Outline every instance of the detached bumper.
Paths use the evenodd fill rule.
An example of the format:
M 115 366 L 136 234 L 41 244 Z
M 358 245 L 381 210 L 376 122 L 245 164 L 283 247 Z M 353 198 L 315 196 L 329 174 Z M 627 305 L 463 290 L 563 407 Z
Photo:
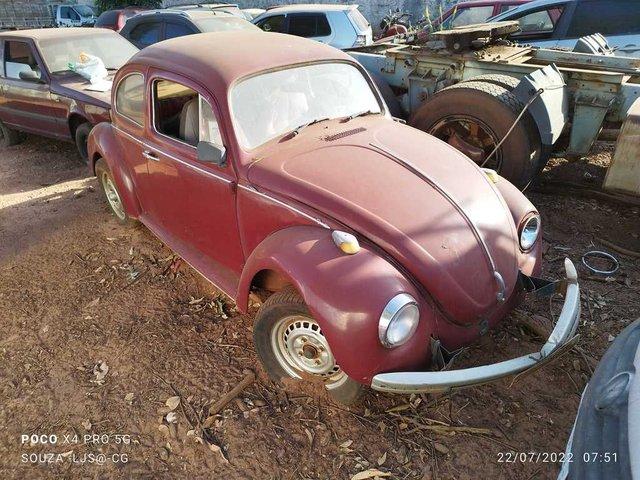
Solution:
M 560 315 L 552 333 L 540 351 L 509 360 L 488 365 L 477 367 L 456 370 L 427 372 L 401 372 L 385 373 L 374 376 L 371 386 L 376 390 L 395 393 L 444 392 L 455 389 L 488 383 L 509 376 L 537 368 L 554 358 L 573 346 L 577 338 L 575 334 L 579 322 L 581 309 L 580 300 L 580 294 L 575 266 L 569 259 L 565 259 L 566 283 L 565 301 Z

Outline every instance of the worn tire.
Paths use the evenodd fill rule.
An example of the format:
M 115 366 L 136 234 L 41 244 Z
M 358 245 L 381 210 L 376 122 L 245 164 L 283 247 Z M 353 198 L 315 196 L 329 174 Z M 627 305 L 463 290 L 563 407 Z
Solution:
M 3 148 L 18 144 L 23 140 L 19 132 L 13 129 L 8 127 L 2 122 L 0 122 L 0 147 L 4 147 Z
M 499 139 L 504 137 L 524 106 L 518 99 L 505 88 L 491 83 L 467 81 L 443 89 L 425 101 L 409 120 L 409 124 L 430 134 L 433 127 L 444 118 L 454 115 L 460 115 L 479 120 L 490 128 L 494 136 Z M 540 156 L 539 140 L 536 145 L 537 132 L 528 111 L 516 125 L 499 150 L 502 154 L 502 163 L 499 169 L 499 173 L 520 188 L 526 187 L 538 170 L 538 163 Z
M 510 91 L 511 91 L 519 84 L 520 80 L 514 77 L 508 75 L 498 74 L 486 74 L 470 78 L 470 79 L 463 82 L 478 82 L 476 81 L 497 85 Z
M 88 150 L 87 143 L 89 134 L 92 128 L 91 124 L 87 122 L 81 124 L 76 128 L 75 133 L 75 143 L 81 158 L 88 165 Z
M 293 378 L 281 365 L 277 358 L 271 340 L 274 329 L 282 318 L 293 315 L 306 317 L 313 319 L 304 301 L 295 289 L 291 287 L 286 287 L 272 295 L 264 302 L 258 311 L 254 325 L 253 334 L 254 342 L 258 356 L 265 370 L 271 379 L 278 383 L 287 378 Z M 340 386 L 327 387 L 327 392 L 334 401 L 347 405 L 353 404 L 361 395 L 364 389 L 362 385 L 345 375 L 342 381 L 338 382 Z
M 135 226 L 138 222 L 129 216 L 124 209 L 124 206 L 120 203 L 122 207 L 122 211 L 120 212 L 116 211 L 109 197 L 105 183 L 105 176 L 109 179 L 119 198 L 121 198 L 110 170 L 105 160 L 101 158 L 95 162 L 95 172 L 98 182 L 107 202 L 110 210 L 120 224 L 130 226 Z

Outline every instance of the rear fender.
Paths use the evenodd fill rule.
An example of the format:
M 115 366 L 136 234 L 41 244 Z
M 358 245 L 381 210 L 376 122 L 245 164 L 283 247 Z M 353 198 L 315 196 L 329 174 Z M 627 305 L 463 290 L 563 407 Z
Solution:
M 435 313 L 422 299 L 412 284 L 392 265 L 367 245 L 361 245 L 361 250 L 354 255 L 348 255 L 340 251 L 333 242 L 330 230 L 314 226 L 294 226 L 275 232 L 260 243 L 248 258 L 240 280 L 237 303 L 240 308 L 246 310 L 250 285 L 253 278 L 262 270 L 272 270 L 277 272 L 301 294 L 312 315 L 320 325 L 342 370 L 359 383 L 369 384 L 375 373 L 398 370 L 412 365 L 417 368 L 429 362 L 429 338 L 435 326 Z M 406 344 L 392 349 L 384 348 L 378 339 L 378 325 L 381 313 L 389 300 L 397 294 L 405 292 L 409 293 L 419 302 L 421 316 L 418 330 Z
M 141 212 L 141 208 L 135 192 L 133 178 L 126 163 L 123 160 L 124 156 L 119 143 L 115 137 L 112 124 L 104 122 L 97 125 L 92 129 L 88 139 L 89 168 L 95 175 L 95 163 L 100 157 L 106 162 L 111 172 L 115 182 L 127 215 L 132 218 L 138 218 Z

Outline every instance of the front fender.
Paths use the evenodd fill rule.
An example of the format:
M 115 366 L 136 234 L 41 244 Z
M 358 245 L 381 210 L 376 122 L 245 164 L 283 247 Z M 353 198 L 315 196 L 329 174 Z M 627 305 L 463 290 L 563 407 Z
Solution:
M 95 163 L 100 157 L 107 163 L 115 182 L 127 215 L 132 218 L 138 218 L 141 212 L 141 207 L 135 192 L 133 178 L 125 161 L 124 163 L 124 156 L 120 144 L 115 137 L 112 125 L 106 121 L 95 126 L 90 132 L 87 145 L 89 158 L 89 167 L 94 175 L 95 173 Z
M 429 363 L 430 336 L 435 326 L 435 312 L 424 301 L 410 282 L 392 265 L 368 245 L 364 244 L 356 255 L 346 255 L 337 248 L 332 239 L 330 230 L 314 226 L 294 226 L 277 231 L 261 242 L 248 258 L 240 280 L 237 302 L 244 309 L 252 280 L 257 273 L 263 270 L 273 270 L 279 273 L 299 291 L 313 316 L 320 325 L 341 368 L 353 379 L 368 385 L 376 373 L 398 370 L 410 366 L 419 367 Z M 418 330 L 406 344 L 392 349 L 384 348 L 378 339 L 378 322 L 385 305 L 395 294 L 407 292 L 419 302 L 421 316 Z

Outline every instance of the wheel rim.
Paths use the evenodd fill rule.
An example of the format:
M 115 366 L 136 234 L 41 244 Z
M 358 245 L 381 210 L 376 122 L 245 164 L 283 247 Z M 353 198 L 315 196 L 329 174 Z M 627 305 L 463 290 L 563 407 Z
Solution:
M 500 149 L 487 161 L 488 157 L 495 148 L 499 141 L 498 137 L 495 133 L 488 125 L 476 118 L 467 116 L 458 115 L 445 117 L 434 124 L 427 132 L 448 143 L 466 155 L 479 165 L 499 171 L 502 164 L 502 149 Z
M 125 214 L 123 206 L 117 190 L 107 172 L 103 172 L 101 178 L 102 183 L 104 191 L 110 206 L 116 216 L 122 220 L 125 218 Z
M 282 317 L 272 329 L 271 344 L 276 358 L 280 366 L 293 378 L 300 378 L 305 375 L 321 379 L 325 382 L 327 388 L 331 389 L 344 382 L 346 376 L 336 363 L 328 343 L 319 326 L 313 319 L 300 315 Z

